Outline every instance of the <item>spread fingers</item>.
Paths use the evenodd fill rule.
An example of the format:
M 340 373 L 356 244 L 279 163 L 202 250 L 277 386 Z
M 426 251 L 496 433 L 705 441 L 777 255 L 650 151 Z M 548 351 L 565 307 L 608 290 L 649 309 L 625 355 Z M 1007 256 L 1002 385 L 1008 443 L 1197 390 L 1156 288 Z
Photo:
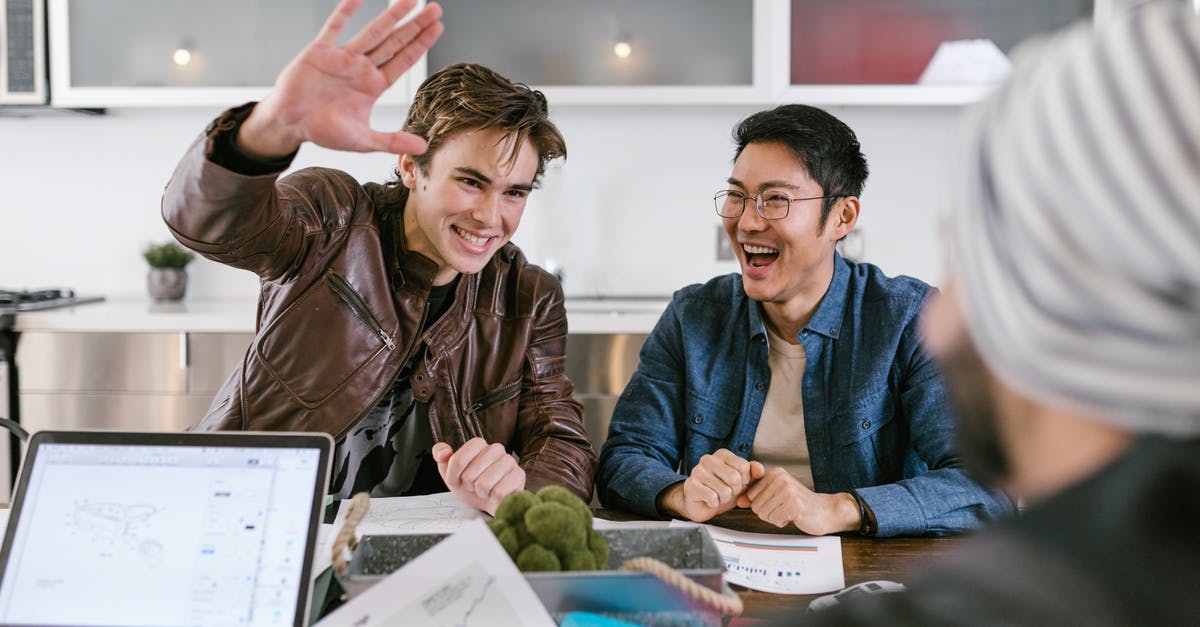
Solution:
M 441 27 L 440 17 L 441 13 L 440 7 L 435 4 L 431 4 L 418 13 L 411 19 L 396 27 L 386 34 L 384 38 L 369 48 L 363 51 L 376 66 L 383 66 L 396 55 L 407 48 L 414 46 L 420 50 L 416 54 L 410 55 L 414 62 L 429 46 L 422 48 L 420 44 L 423 33 L 434 26 Z M 427 43 L 431 46 L 435 37 Z
M 411 39 L 379 67 L 384 73 L 389 83 L 393 83 L 410 68 L 416 63 L 418 59 L 430 49 L 444 31 L 443 23 L 435 20 L 421 28 Z M 438 5 L 429 5 L 436 8 Z
M 377 16 L 365 27 L 353 36 L 343 47 L 347 50 L 354 53 L 364 53 L 378 45 L 388 37 L 396 26 L 412 9 L 416 5 L 416 0 L 399 0 Z
M 343 0 L 326 20 L 316 39 L 318 43 L 331 46 L 336 45 L 337 40 L 349 21 L 360 5 L 361 0 Z

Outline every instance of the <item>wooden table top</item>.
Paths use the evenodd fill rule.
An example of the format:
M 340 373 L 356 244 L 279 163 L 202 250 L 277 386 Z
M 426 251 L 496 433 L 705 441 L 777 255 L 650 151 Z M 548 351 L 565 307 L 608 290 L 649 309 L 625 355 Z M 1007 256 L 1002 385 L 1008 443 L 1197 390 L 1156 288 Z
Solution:
M 842 558 L 846 586 L 872 580 L 887 580 L 904 582 L 944 556 L 953 553 L 961 544 L 963 537 L 933 538 L 929 537 L 870 538 L 849 534 L 842 536 Z M 746 618 L 764 618 L 784 612 L 804 612 L 811 600 L 821 595 L 786 595 L 756 591 L 731 585 L 743 600 L 745 608 L 742 616 Z M 717 526 L 743 531 L 761 533 L 800 533 L 794 526 L 780 529 L 758 519 L 750 510 L 737 509 L 707 522 Z M 630 516 L 601 509 L 596 514 L 603 518 L 629 520 Z

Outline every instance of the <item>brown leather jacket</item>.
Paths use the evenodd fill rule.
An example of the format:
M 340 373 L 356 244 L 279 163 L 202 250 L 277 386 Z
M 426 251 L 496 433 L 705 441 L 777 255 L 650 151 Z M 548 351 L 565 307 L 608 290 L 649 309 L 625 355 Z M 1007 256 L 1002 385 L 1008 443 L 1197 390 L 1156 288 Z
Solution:
M 561 287 L 548 272 L 527 263 L 519 249 L 510 243 L 503 247 L 479 274 L 461 276 L 450 310 L 418 337 L 437 264 L 405 247 L 399 206 L 377 207 L 370 192 L 343 171 L 306 168 L 277 181 L 278 173 L 248 177 L 213 163 L 214 153 L 223 150 L 219 135 L 232 132 L 249 111 L 239 107 L 220 116 L 184 155 L 164 193 L 162 213 L 173 234 L 184 244 L 214 261 L 255 272 L 262 278 L 255 339 L 196 429 L 324 431 L 339 438 L 379 400 L 411 355 L 419 356 L 409 379 L 415 399 L 427 402 L 433 438 L 456 448 L 476 435 L 503 444 L 518 457 L 531 491 L 550 484 L 564 486 L 588 501 L 597 461 L 581 421 L 582 408 L 564 371 L 567 324 Z

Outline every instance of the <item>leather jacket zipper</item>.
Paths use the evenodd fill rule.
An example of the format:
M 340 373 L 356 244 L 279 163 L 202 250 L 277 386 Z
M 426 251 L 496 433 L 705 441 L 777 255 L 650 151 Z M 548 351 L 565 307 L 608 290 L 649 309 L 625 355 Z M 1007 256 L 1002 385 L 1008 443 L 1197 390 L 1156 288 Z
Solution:
M 429 310 L 429 303 L 427 299 L 423 304 L 421 316 L 418 321 L 417 330 L 417 336 L 409 347 L 408 351 L 401 362 L 402 366 L 410 361 L 421 343 L 421 339 L 427 334 L 428 329 L 424 329 Z
M 333 272 L 329 272 L 328 276 L 330 285 L 342 300 L 348 304 L 355 313 L 357 317 L 370 327 L 383 342 L 388 350 L 394 350 L 396 345 L 356 291 L 348 283 L 345 279 Z
M 514 391 L 519 391 L 522 382 L 518 380 L 499 389 L 489 393 L 473 404 L 468 408 L 465 409 L 465 413 L 472 414 L 501 401 L 515 396 Z

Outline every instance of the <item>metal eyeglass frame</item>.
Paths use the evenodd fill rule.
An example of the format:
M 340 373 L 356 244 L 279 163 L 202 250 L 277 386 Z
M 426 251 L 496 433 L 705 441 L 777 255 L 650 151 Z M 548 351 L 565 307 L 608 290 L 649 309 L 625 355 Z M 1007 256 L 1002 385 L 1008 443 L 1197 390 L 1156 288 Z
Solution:
M 818 199 L 838 198 L 847 196 L 843 194 L 830 194 L 816 197 L 792 198 L 786 196 L 788 204 L 782 216 L 769 217 L 763 213 L 763 204 L 762 195 L 772 190 L 767 190 L 754 195 L 746 194 L 733 190 L 722 190 L 713 195 L 714 207 L 719 217 L 726 219 L 738 219 L 744 214 L 746 201 L 753 199 L 755 204 L 755 210 L 759 217 L 765 220 L 778 220 L 786 218 L 790 213 L 790 203 L 795 202 Z M 722 210 L 728 196 L 737 195 L 742 197 L 741 209 L 736 215 L 730 216 L 725 215 Z

